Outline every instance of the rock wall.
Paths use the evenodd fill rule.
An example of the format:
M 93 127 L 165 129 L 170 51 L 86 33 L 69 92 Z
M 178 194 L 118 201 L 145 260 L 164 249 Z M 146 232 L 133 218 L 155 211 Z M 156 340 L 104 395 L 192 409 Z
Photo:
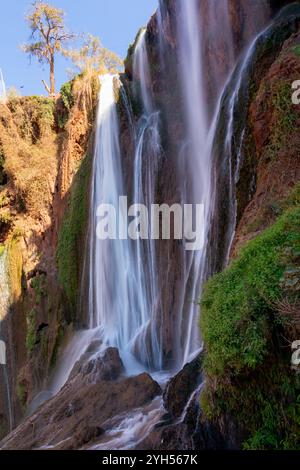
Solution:
M 1 336 L 7 342 L 8 362 L 7 367 L 10 387 L 13 427 L 17 424 L 36 393 L 46 386 L 52 369 L 56 361 L 59 349 L 66 335 L 71 332 L 72 326 L 78 319 L 76 315 L 78 293 L 73 285 L 73 298 L 69 299 L 64 282 L 66 276 L 73 274 L 73 284 L 79 283 L 81 264 L 81 246 L 79 242 L 84 233 L 84 225 L 73 224 L 72 240 L 68 240 L 69 251 L 63 253 L 64 259 L 57 264 L 57 253 L 63 222 L 66 218 L 72 226 L 73 219 L 69 207 L 74 192 L 73 180 L 87 152 L 97 101 L 98 80 L 96 76 L 74 80 L 69 86 L 69 93 L 62 92 L 55 100 L 36 97 L 13 98 L 5 105 L 1 105 L 0 134 L 1 170 L 3 175 L 0 188 L 0 249 L 7 254 L 7 279 L 10 295 L 10 304 L 5 315 L 1 319 Z M 6 435 L 8 419 L 7 394 L 1 381 L 0 398 L 0 435 Z M 84 189 L 88 195 L 88 179 L 77 198 L 83 199 Z M 72 265 L 74 273 L 65 272 L 67 266 Z

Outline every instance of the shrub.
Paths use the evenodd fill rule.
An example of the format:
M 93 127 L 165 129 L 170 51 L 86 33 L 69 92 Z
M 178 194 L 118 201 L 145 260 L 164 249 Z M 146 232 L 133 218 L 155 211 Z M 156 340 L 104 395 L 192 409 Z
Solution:
M 300 378 L 290 370 L 290 349 L 286 342 L 284 330 L 284 317 L 278 321 L 278 311 L 275 307 L 281 300 L 291 298 L 293 303 L 300 293 L 285 290 L 282 280 L 291 267 L 298 263 L 297 255 L 300 251 L 300 207 L 296 206 L 289 209 L 269 228 L 242 249 L 239 257 L 223 272 L 213 277 L 205 286 L 202 301 L 201 330 L 206 349 L 204 364 L 207 377 L 207 386 L 204 395 L 204 411 L 209 418 L 217 419 L 222 415 L 230 416 L 248 437 L 244 443 L 244 448 L 293 448 L 300 447 L 298 428 L 299 424 L 299 412 Z

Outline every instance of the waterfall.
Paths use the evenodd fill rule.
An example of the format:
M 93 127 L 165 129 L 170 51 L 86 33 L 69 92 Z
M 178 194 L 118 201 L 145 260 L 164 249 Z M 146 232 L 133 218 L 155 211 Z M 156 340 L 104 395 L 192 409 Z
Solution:
M 164 263 L 158 256 L 159 242 L 152 240 L 130 239 L 99 240 L 97 236 L 97 211 L 100 204 L 110 204 L 117 210 L 121 196 L 126 196 L 130 203 L 143 204 L 149 209 L 151 204 L 156 202 L 162 151 L 160 134 L 161 130 L 160 113 L 165 110 L 157 105 L 153 92 L 153 72 L 150 68 L 146 28 L 141 30 L 134 50 L 132 69 L 132 93 L 140 108 L 138 119 L 134 116 L 130 107 L 130 101 L 118 76 L 106 76 L 101 78 L 92 184 L 89 250 L 89 310 L 90 328 L 101 330 L 103 344 L 118 347 L 123 358 L 130 357 L 133 365 L 137 359 L 146 369 L 161 370 L 165 368 L 167 348 L 173 353 L 173 367 L 180 368 L 201 348 L 198 330 L 198 306 L 195 301 L 200 298 L 202 286 L 212 271 L 208 261 L 212 212 L 215 196 L 214 192 L 212 148 L 216 122 L 216 109 L 226 76 L 233 66 L 236 54 L 232 33 L 232 28 L 228 0 L 222 2 L 222 31 L 225 35 L 224 43 L 226 70 L 222 72 L 221 84 L 217 79 L 219 63 L 207 54 L 207 43 L 212 35 L 218 36 L 218 44 L 222 40 L 219 26 L 220 18 L 205 25 L 205 14 L 212 20 L 213 4 L 191 0 L 187 2 L 176 0 L 176 23 L 178 82 L 182 98 L 182 120 L 185 133 L 181 143 L 181 150 L 174 157 L 174 164 L 177 169 L 179 204 L 204 204 L 205 244 L 201 250 L 193 252 L 186 251 L 183 243 L 177 262 L 180 275 L 179 291 L 167 297 L 158 282 L 159 263 Z M 124 169 L 120 139 L 120 127 L 116 94 L 123 102 L 134 143 L 134 153 L 131 167 Z M 161 2 L 157 15 L 160 70 L 166 80 L 171 79 L 165 63 L 166 52 L 164 23 L 168 14 L 165 2 Z M 172 331 L 165 338 L 166 320 L 172 324 Z M 119 226 L 126 226 L 125 214 L 120 214 Z M 124 176 L 125 171 L 129 172 L 130 189 Z M 214 100 L 210 96 L 209 89 L 215 93 Z M 234 226 L 235 218 L 229 221 L 230 226 Z M 213 85 L 207 81 L 212 78 Z M 175 284 L 169 287 L 175 290 Z
M 142 114 L 136 126 L 136 134 L 133 178 L 133 204 L 145 204 L 150 214 L 150 207 L 155 201 L 158 163 L 160 155 L 159 114 L 155 109 L 149 87 L 151 79 L 145 38 L 146 30 L 144 29 L 140 34 L 134 55 L 133 70 L 133 80 L 140 83 L 140 94 L 142 106 Z M 148 240 L 137 240 L 135 244 L 135 257 L 137 264 L 139 284 L 138 289 L 140 302 L 143 306 L 145 320 L 141 331 L 135 339 L 133 349 L 140 360 L 149 367 L 157 369 L 162 369 L 162 346 L 160 330 L 162 326 L 160 320 L 160 309 L 159 292 L 157 284 L 156 267 L 156 246 L 155 241 L 151 239 L 149 226 Z
M 217 20 L 212 20 L 215 5 L 215 1 L 206 3 L 195 0 L 184 2 L 177 0 L 176 5 L 179 67 L 180 82 L 183 99 L 183 118 L 185 126 L 185 139 L 183 149 L 185 160 L 185 170 L 180 172 L 185 175 L 186 180 L 182 185 L 182 203 L 204 204 L 205 243 L 202 250 L 192 253 L 184 252 L 186 277 L 186 284 L 182 287 L 185 294 L 181 315 L 181 324 L 186 323 L 187 327 L 183 330 L 186 336 L 181 340 L 184 345 L 182 361 L 183 365 L 188 359 L 199 347 L 198 327 L 197 323 L 198 315 L 198 306 L 189 299 L 199 299 L 203 282 L 208 278 L 209 266 L 207 258 L 207 251 L 213 203 L 212 164 L 212 147 L 216 118 L 212 119 L 215 114 L 215 109 L 222 87 L 220 83 L 222 79 L 217 75 L 222 72 L 218 68 L 218 64 L 214 59 L 214 55 L 207 54 L 207 49 L 211 36 L 218 39 L 220 26 Z M 234 64 L 234 52 L 229 13 L 227 1 L 222 1 L 217 8 L 222 10 L 222 29 L 223 41 L 226 45 L 226 60 L 228 71 Z M 214 94 L 213 100 L 209 95 L 209 86 Z M 203 6 L 208 9 L 203 12 Z
M 151 321 L 153 309 L 157 301 L 157 292 L 155 278 L 155 264 L 154 249 L 151 241 L 121 239 L 111 240 L 99 240 L 97 236 L 97 209 L 100 204 L 110 204 L 115 208 L 119 207 L 119 197 L 127 197 L 123 176 L 119 137 L 119 121 L 115 93 L 115 89 L 122 87 L 117 76 L 107 75 L 101 78 L 101 87 L 99 99 L 91 200 L 91 228 L 90 232 L 89 273 L 90 284 L 89 289 L 89 308 L 90 328 L 101 328 L 103 344 L 118 347 L 123 357 L 132 354 L 147 367 L 154 366 L 159 367 L 160 355 L 158 340 Z M 149 205 L 154 197 L 154 167 L 149 165 L 146 172 L 146 181 L 144 181 L 143 140 L 145 135 L 151 133 L 154 137 L 154 152 L 160 147 L 156 138 L 155 114 L 151 114 L 151 102 L 144 90 L 145 114 L 141 120 L 136 135 L 136 148 L 133 173 L 133 193 L 132 202 Z M 146 67 L 142 57 L 144 53 L 142 34 L 141 39 L 141 55 L 137 55 L 138 69 L 146 77 Z M 127 230 L 125 217 L 127 213 L 120 214 L 119 226 Z M 124 89 L 120 95 L 124 97 Z
M 224 84 L 240 50 L 234 43 L 228 0 L 224 0 L 217 17 L 213 20 L 213 7 L 217 1 L 179 0 L 174 1 L 176 18 L 171 20 L 168 3 L 161 0 L 156 17 L 158 35 L 156 44 L 160 78 L 164 84 L 173 84 L 180 95 L 178 110 L 183 131 L 170 162 L 173 180 L 169 186 L 177 192 L 168 196 L 170 200 L 178 199 L 179 204 L 203 204 L 205 209 L 205 244 L 201 251 L 190 252 L 185 250 L 184 242 L 176 245 L 170 241 L 162 251 L 159 240 L 143 239 L 131 240 L 123 236 L 113 239 L 100 240 L 96 233 L 100 217 L 98 209 L 102 203 L 113 206 L 118 217 L 117 232 L 123 234 L 127 227 L 126 203 L 144 204 L 148 209 L 152 203 L 157 203 L 158 189 L 163 173 L 170 168 L 162 164 L 165 157 L 161 136 L 163 115 L 165 128 L 173 119 L 167 104 L 157 101 L 153 85 L 153 68 L 149 61 L 148 30 L 141 30 L 133 52 L 131 88 L 123 85 L 123 77 L 107 75 L 100 77 L 100 86 L 91 187 L 90 212 L 86 262 L 88 273 L 88 306 L 89 330 L 80 340 L 82 354 L 93 336 L 101 337 L 102 347 L 113 346 L 118 348 L 128 371 L 143 370 L 161 371 L 168 368 L 179 369 L 198 352 L 201 346 L 198 325 L 199 306 L 196 302 L 200 298 L 202 285 L 214 270 L 210 248 L 212 233 L 212 214 L 216 206 L 216 172 L 214 154 L 214 143 L 218 122 L 218 108 Z M 125 116 L 134 148 L 125 163 L 119 130 Z M 73 342 L 66 369 L 70 371 L 75 358 L 80 358 L 80 350 Z M 178 273 L 167 288 L 161 285 L 169 276 L 170 262 Z M 213 57 L 222 40 L 225 56 L 222 65 Z M 232 217 L 227 220 L 228 234 L 235 228 L 234 205 L 230 210 Z M 171 51 L 168 42 L 173 33 L 175 46 Z M 139 112 L 132 110 L 132 101 L 138 104 Z M 211 42 L 212 35 L 218 38 L 216 45 Z M 124 116 L 120 115 L 120 102 L 123 106 Z M 222 264 L 227 255 L 220 256 Z M 165 90 L 172 97 L 172 90 Z M 176 69 L 169 67 L 170 62 Z M 230 194 L 234 197 L 233 188 Z
M 186 148 L 185 153 L 187 173 L 186 177 L 189 181 L 186 186 L 190 188 L 188 193 L 182 194 L 183 203 L 200 203 L 204 204 L 205 217 L 204 221 L 206 226 L 209 218 L 211 189 L 210 184 L 211 177 L 210 173 L 211 169 L 209 149 L 207 148 L 208 126 L 208 117 L 203 68 L 203 44 L 198 20 L 199 16 L 198 8 L 199 4 L 196 0 L 186 2 L 179 2 L 178 9 L 178 31 L 179 45 L 180 75 L 184 106 L 183 110 L 186 129 Z M 185 253 L 185 261 L 188 273 L 187 278 L 192 280 L 183 289 L 189 289 L 186 295 L 195 300 L 199 298 L 199 291 L 204 273 L 205 247 L 200 252 Z M 188 319 L 183 355 L 183 364 L 187 361 L 189 356 L 197 347 L 197 319 L 198 307 L 191 301 L 187 307 L 187 312 L 182 311 L 182 319 L 187 313 Z
M 3 324 L 6 318 L 9 313 L 10 301 L 10 291 L 8 282 L 7 261 L 7 251 L 5 250 L 0 256 L 0 340 L 4 341 L 4 331 Z M 6 364 L 0 364 L 0 367 L 2 370 L 5 392 L 4 390 L 5 395 L 8 418 L 8 423 L 10 431 L 13 429 L 13 410 L 11 398 L 10 384 L 8 371 L 7 354 L 6 350 Z M 7 347 L 4 348 L 7 350 Z
M 223 217 L 223 227 L 220 231 L 215 225 L 210 235 L 223 241 L 220 249 L 215 249 L 216 254 L 211 256 L 212 271 L 219 271 L 225 268 L 228 263 L 238 220 L 237 186 L 240 177 L 240 173 L 244 160 L 244 144 L 247 122 L 247 110 L 249 106 L 250 94 L 250 81 L 253 77 L 254 69 L 253 65 L 257 59 L 260 49 L 263 51 L 262 45 L 267 42 L 267 37 L 271 42 L 273 29 L 277 19 L 256 35 L 240 59 L 225 86 L 217 109 L 214 133 L 214 140 L 212 150 L 212 156 L 215 178 L 215 186 L 219 186 L 214 198 L 213 212 L 215 216 L 216 224 Z M 255 175 L 248 184 L 248 191 L 251 193 L 255 187 Z M 224 202 L 225 194 L 227 203 L 226 212 L 224 208 Z M 261 19 L 265 20 L 266 16 L 261 15 Z M 238 122 L 235 116 L 239 116 Z M 293 12 L 291 8 L 291 17 Z
M 89 310 L 90 328 L 103 327 L 104 342 L 122 348 L 129 342 L 132 330 L 136 328 L 138 321 L 130 309 L 133 304 L 134 292 L 132 285 L 133 273 L 132 269 L 131 246 L 127 240 L 98 240 L 97 235 L 97 209 L 100 204 L 112 204 L 116 209 L 119 204 L 119 196 L 125 195 L 123 183 L 119 138 L 119 127 L 114 86 L 117 76 L 106 75 L 101 78 L 95 147 L 91 201 L 90 262 Z

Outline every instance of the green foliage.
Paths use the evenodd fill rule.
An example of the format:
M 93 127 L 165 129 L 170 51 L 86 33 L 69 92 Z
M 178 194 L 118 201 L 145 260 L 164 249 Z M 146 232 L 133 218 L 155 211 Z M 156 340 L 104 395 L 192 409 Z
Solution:
M 53 128 L 55 120 L 54 121 L 55 104 L 54 100 L 50 98 L 39 96 L 27 96 L 29 97 L 15 98 L 8 102 L 8 106 L 14 115 L 15 119 L 21 138 L 35 143 L 44 136 L 48 134 Z
M 279 81 L 276 85 L 276 89 L 272 90 L 273 98 L 273 105 L 274 113 L 273 118 L 274 126 L 272 129 L 271 138 L 266 150 L 266 157 L 271 160 L 275 160 L 279 151 L 285 147 L 289 147 L 290 143 L 290 135 L 295 129 L 297 119 L 297 115 L 293 107 L 291 100 L 291 88 L 290 83 Z
M 72 319 L 74 319 L 76 314 L 78 290 L 79 286 L 80 270 L 83 252 L 85 231 L 87 226 L 89 205 L 88 201 L 91 158 L 86 156 L 81 165 L 75 177 L 66 214 L 60 230 L 58 242 L 57 257 L 59 276 L 59 280 L 67 296 L 72 314 Z
M 74 98 L 72 92 L 73 81 L 69 81 L 62 85 L 60 92 L 62 100 L 66 109 L 69 111 L 70 111 L 74 104 Z
M 287 252 L 292 253 L 300 253 L 300 207 L 296 206 L 289 209 L 269 228 L 245 247 L 238 258 L 223 272 L 213 277 L 205 287 L 202 301 L 201 330 L 206 349 L 204 365 L 209 384 L 202 398 L 203 409 L 208 419 L 217 419 L 222 415 L 231 416 L 249 437 L 244 444 L 246 449 L 291 448 L 300 448 L 299 435 L 299 418 L 300 376 L 293 373 L 290 367 L 290 348 L 278 347 L 278 341 L 284 322 L 279 319 L 274 305 L 289 294 L 282 289 L 282 279 L 286 270 L 297 260 L 297 256 L 287 256 Z
M 59 129 L 64 129 L 67 122 L 69 118 L 70 112 L 75 103 L 75 100 L 73 92 L 73 86 L 74 80 L 69 81 L 63 84 L 60 90 L 61 99 L 63 104 L 63 108 L 64 108 L 61 112 L 59 109 L 56 115 L 57 121 Z
M 22 406 L 24 406 L 26 403 L 26 389 L 24 384 L 23 383 L 19 383 L 17 389 L 17 396 Z
M 267 322 L 270 309 L 269 305 L 280 298 L 281 293 L 279 284 L 284 271 L 284 266 L 281 260 L 281 256 L 285 247 L 300 245 L 300 235 L 299 231 L 300 219 L 300 209 L 297 208 L 281 217 L 274 225 L 246 246 L 242 251 L 238 260 L 234 261 L 228 269 L 214 277 L 206 285 L 202 301 L 202 315 L 201 326 L 205 342 L 210 352 L 206 362 L 206 365 L 210 372 L 223 374 L 226 369 L 231 369 L 238 372 L 245 367 L 253 367 L 262 362 L 266 353 L 267 335 L 268 327 Z
M 53 367 L 54 367 L 56 363 L 60 346 L 61 346 L 64 336 L 65 331 L 62 325 L 59 325 L 58 327 L 55 344 L 53 350 L 50 363 L 52 368 Z
M 294 187 L 289 194 L 280 204 L 280 206 L 281 210 L 285 210 L 291 207 L 300 206 L 300 182 L 297 182 Z
M 36 343 L 36 317 L 37 313 L 35 309 L 32 309 L 30 313 L 28 314 L 26 319 L 27 323 L 26 345 L 27 350 L 29 354 L 32 354 L 34 347 Z
M 42 298 L 42 297 L 46 296 L 46 276 L 43 274 L 40 275 L 35 277 L 31 280 L 31 287 L 34 289 L 35 293 L 35 299 L 36 305 L 40 305 Z
M 298 46 L 294 46 L 292 49 L 292 53 L 293 51 L 299 58 L 300 56 L 300 45 L 296 45 Z
M 0 209 L 9 205 L 9 198 L 6 191 L 2 191 L 4 192 L 0 192 Z
M 12 217 L 9 211 L 10 210 L 0 211 L 0 226 L 3 225 L 8 226 L 10 227 L 13 221 Z

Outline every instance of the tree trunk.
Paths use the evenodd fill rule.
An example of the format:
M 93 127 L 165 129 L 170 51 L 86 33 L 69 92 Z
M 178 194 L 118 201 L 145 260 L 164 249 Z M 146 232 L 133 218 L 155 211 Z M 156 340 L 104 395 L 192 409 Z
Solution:
M 52 56 L 50 62 L 50 93 L 51 95 L 55 95 L 55 84 L 54 67 L 54 56 Z

